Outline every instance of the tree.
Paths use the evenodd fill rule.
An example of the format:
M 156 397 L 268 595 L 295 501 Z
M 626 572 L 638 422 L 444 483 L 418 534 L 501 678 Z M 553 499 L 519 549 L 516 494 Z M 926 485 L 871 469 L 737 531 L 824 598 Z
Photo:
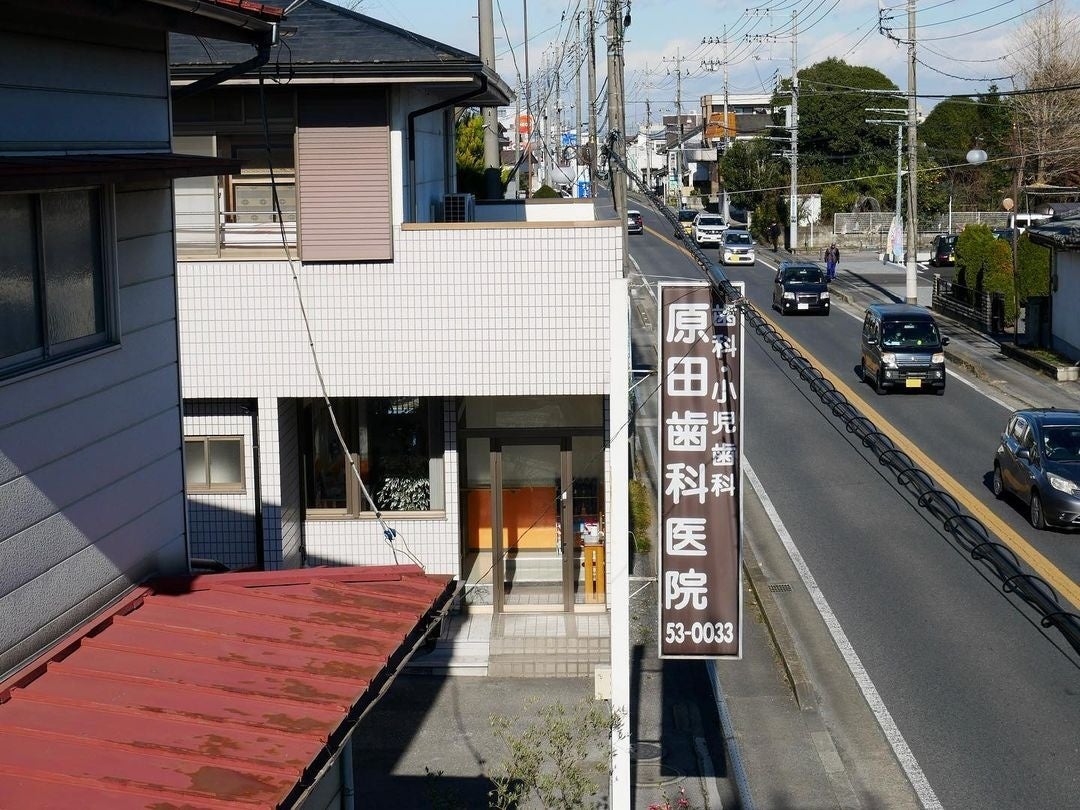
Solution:
M 1016 142 L 1030 158 L 1027 162 L 1027 173 L 1035 184 L 1075 185 L 1080 179 L 1080 172 L 1075 151 L 1070 151 L 1080 139 L 1080 119 L 1076 112 L 1080 107 L 1080 90 L 1051 90 L 1055 88 L 1080 83 L 1080 37 L 1076 36 L 1075 22 L 1067 17 L 1056 0 L 1028 16 L 1012 37 L 1009 64 L 1015 74 L 1014 81 L 1019 89 L 1047 91 L 1014 96 Z
M 779 191 L 771 190 L 783 186 L 787 180 L 787 169 L 785 163 L 773 156 L 771 143 L 763 140 L 735 141 L 724 153 L 719 164 L 720 183 L 734 196 L 738 206 L 751 211 L 768 198 L 778 196 Z
M 484 168 L 484 125 L 482 115 L 472 114 L 460 119 L 455 127 L 456 143 L 457 190 L 464 193 L 471 193 L 483 198 L 485 189 Z

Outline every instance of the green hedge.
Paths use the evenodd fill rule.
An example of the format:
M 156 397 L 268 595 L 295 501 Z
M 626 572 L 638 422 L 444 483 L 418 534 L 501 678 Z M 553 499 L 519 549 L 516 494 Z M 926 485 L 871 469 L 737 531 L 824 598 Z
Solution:
M 1022 307 L 1029 296 L 1049 294 L 1050 250 L 1032 242 L 1027 234 L 1022 234 L 1017 241 L 1017 280 L 1014 288 L 1012 245 L 1008 239 L 994 237 L 990 227 L 983 225 L 968 225 L 958 237 L 956 251 L 956 281 L 971 289 L 1003 293 L 1005 301 L 1005 318 L 1007 323 L 1012 323 L 1016 317 L 1017 296 Z

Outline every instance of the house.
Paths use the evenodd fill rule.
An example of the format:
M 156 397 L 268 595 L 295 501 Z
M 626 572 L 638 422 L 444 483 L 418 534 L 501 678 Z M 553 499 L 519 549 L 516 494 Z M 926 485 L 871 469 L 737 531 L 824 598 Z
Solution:
M 773 99 L 771 94 L 739 94 L 733 93 L 727 95 L 725 104 L 725 95 L 705 95 L 701 97 L 702 118 L 706 123 L 704 142 L 706 146 L 717 147 L 724 145 L 725 137 L 732 140 L 746 140 L 762 134 L 767 129 L 774 126 L 773 117 Z M 725 105 L 728 117 L 726 127 L 724 120 Z
M 186 154 L 172 142 L 168 33 L 197 36 L 209 47 L 232 42 L 245 53 L 243 71 L 271 56 L 283 9 L 250 0 L 43 0 L 33 3 L 0 0 L 0 63 L 4 72 L 0 128 L 0 617 L 0 807 L 334 806 L 349 769 L 341 767 L 355 723 L 452 596 L 451 579 L 408 566 L 193 575 L 184 483 L 215 479 L 231 462 L 228 449 L 210 448 L 204 463 L 183 451 L 173 212 L 175 182 L 183 194 L 204 176 L 244 176 L 243 157 Z M 205 86 L 239 71 L 217 65 Z
M 625 413 L 611 389 L 625 389 L 625 307 L 619 222 L 597 219 L 591 199 L 477 201 L 455 190 L 454 121 L 458 107 L 508 105 L 511 91 L 478 57 L 322 0 L 309 0 L 289 17 L 291 28 L 260 78 L 244 75 L 174 104 L 176 140 L 187 151 L 248 161 L 241 170 L 177 185 L 178 269 L 185 441 L 189 460 L 209 458 L 208 475 L 188 489 L 193 554 L 237 568 L 420 563 L 426 572 L 457 578 L 469 610 L 492 613 L 553 612 L 607 616 L 612 572 L 625 550 L 607 540 L 626 536 L 625 513 L 610 506 L 625 481 Z M 193 36 L 174 36 L 170 49 L 176 88 L 246 58 L 243 47 L 206 48 Z M 567 654 L 560 672 L 585 675 L 608 654 L 605 645 Z M 538 655 L 524 674 L 554 674 L 557 657 Z
M 1080 215 L 1075 211 L 1068 211 L 1043 222 L 1029 226 L 1026 231 L 1032 242 L 1051 248 L 1050 310 L 1049 319 L 1050 348 L 1075 362 L 1080 364 L 1080 318 L 1076 317 L 1080 309 Z

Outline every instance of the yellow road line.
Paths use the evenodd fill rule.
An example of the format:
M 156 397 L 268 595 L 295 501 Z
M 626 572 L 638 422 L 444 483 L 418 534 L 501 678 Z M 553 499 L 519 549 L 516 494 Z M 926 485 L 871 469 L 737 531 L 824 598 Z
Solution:
M 984 526 L 1075 607 L 1080 609 L 1080 586 L 1070 578 L 1039 551 L 994 513 L 972 493 L 963 486 L 886 420 L 848 385 L 828 369 L 800 344 L 778 326 L 768 315 L 758 309 L 759 314 L 786 340 L 817 367 L 826 378 L 884 434 L 932 477 L 939 486 L 947 491 L 974 517 L 980 520 Z M 652 229 L 646 228 L 657 237 L 690 255 L 686 248 Z
M 826 368 L 803 347 L 777 326 L 773 320 L 759 310 L 763 318 L 798 351 L 815 365 L 824 376 L 884 434 L 919 466 L 932 476 L 939 486 L 947 491 L 1005 545 L 1026 562 L 1031 569 L 1045 580 L 1062 596 L 1080 609 L 1080 587 L 1032 545 L 994 513 L 972 493 L 950 475 L 885 419 L 842 380 Z

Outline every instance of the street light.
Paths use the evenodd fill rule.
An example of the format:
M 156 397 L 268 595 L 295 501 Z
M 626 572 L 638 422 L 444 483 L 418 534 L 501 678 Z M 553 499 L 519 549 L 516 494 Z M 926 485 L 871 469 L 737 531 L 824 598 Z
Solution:
M 979 165 L 987 161 L 988 157 L 986 152 L 979 148 L 973 148 L 967 152 L 966 161 L 970 164 L 975 165 Z

